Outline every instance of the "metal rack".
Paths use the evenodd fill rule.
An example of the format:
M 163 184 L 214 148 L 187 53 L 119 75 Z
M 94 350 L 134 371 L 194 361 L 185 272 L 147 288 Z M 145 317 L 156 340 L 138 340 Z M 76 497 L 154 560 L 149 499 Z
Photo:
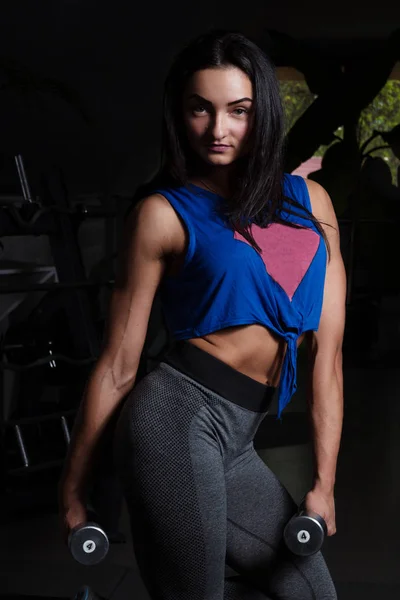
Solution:
M 0 237 L 33 235 L 38 236 L 48 235 L 57 281 L 40 283 L 19 281 L 20 282 L 0 283 L 0 294 L 4 295 L 40 292 L 65 294 L 63 298 L 73 350 L 73 357 L 49 356 L 39 361 L 42 366 L 44 361 L 64 360 L 75 366 L 90 365 L 96 360 L 100 351 L 100 341 L 88 295 L 93 289 L 113 285 L 113 280 L 93 282 L 86 279 L 77 233 L 80 224 L 90 218 L 115 218 L 117 213 L 100 207 L 78 206 L 72 209 L 68 204 L 65 189 L 54 181 L 43 181 L 39 200 L 33 197 L 26 173 L 22 155 L 17 155 L 15 159 L 17 173 L 22 193 L 22 202 L 0 205 Z M 76 409 L 33 416 L 21 416 L 17 418 L 7 418 L 1 410 L 0 419 L 0 434 L 3 447 L 3 458 L 6 454 L 5 441 L 12 430 L 21 465 L 7 469 L 7 464 L 3 464 L 3 483 L 6 478 L 58 468 L 62 466 L 63 458 L 55 459 L 49 456 L 47 460 L 37 463 L 32 460 L 29 445 L 26 440 L 26 428 L 50 423 L 58 428 L 67 448 L 70 438 L 70 426 L 68 421 L 73 419 Z M 1 359 L 0 374 L 7 370 L 22 371 L 29 368 L 34 370 L 38 365 L 34 364 L 18 366 Z

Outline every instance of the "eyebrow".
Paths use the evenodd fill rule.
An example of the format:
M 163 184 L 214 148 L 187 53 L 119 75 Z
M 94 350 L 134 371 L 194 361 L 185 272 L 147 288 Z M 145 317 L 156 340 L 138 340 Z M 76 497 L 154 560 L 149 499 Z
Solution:
M 230 106 L 247 101 L 249 102 L 253 102 L 254 101 L 250 98 L 246 97 L 239 99 L 232 102 L 228 103 L 228 106 Z M 194 99 L 194 98 L 199 99 L 205 103 L 208 104 L 212 104 L 212 103 L 204 98 L 197 94 L 192 94 L 189 98 L 189 100 Z

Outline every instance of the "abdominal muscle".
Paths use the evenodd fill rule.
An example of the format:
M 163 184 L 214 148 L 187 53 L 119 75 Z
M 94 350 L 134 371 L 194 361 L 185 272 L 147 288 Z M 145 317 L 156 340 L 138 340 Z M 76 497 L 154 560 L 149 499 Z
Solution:
M 224 362 L 236 370 L 261 383 L 275 387 L 278 385 L 287 343 L 264 326 L 256 324 L 251 325 L 237 326 L 218 331 L 199 338 L 191 338 L 189 342 Z M 304 336 L 298 339 L 300 344 Z

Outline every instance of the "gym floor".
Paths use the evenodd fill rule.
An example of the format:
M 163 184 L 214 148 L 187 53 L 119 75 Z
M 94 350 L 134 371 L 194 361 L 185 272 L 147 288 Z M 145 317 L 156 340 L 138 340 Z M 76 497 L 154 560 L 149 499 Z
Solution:
M 325 541 L 324 554 L 337 587 L 339 600 L 374 600 L 378 597 L 388 600 L 400 597 L 400 578 L 398 546 L 399 529 L 398 510 L 400 503 L 400 486 L 398 474 L 398 460 L 400 445 L 400 371 L 393 368 L 360 369 L 347 367 L 345 371 L 345 422 L 336 483 L 337 535 Z M 0 594 L 25 594 L 36 596 L 71 598 L 83 584 L 88 584 L 100 595 L 110 600 L 147 600 L 148 596 L 139 576 L 130 543 L 112 545 L 106 561 L 95 567 L 83 567 L 73 561 L 60 539 L 57 515 L 53 513 L 13 521 L 3 513 L 3 524 L 0 542 Z M 296 499 L 300 499 L 306 488 L 310 477 L 310 447 L 298 434 L 295 439 L 289 430 L 303 431 L 305 424 L 304 399 L 298 393 L 280 426 L 272 416 L 265 421 L 256 438 L 256 446 L 259 453 L 275 472 Z M 129 537 L 128 518 L 123 510 L 120 528 Z M 282 427 L 279 441 L 274 440 L 274 432 L 278 426 Z

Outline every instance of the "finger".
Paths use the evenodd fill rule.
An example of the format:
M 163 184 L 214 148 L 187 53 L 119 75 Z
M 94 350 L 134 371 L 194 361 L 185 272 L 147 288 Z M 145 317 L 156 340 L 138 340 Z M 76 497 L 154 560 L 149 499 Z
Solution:
M 327 532 L 328 537 L 334 535 L 336 532 L 336 525 L 334 524 L 330 524 L 329 526 L 328 524 L 327 530 L 328 534 Z

